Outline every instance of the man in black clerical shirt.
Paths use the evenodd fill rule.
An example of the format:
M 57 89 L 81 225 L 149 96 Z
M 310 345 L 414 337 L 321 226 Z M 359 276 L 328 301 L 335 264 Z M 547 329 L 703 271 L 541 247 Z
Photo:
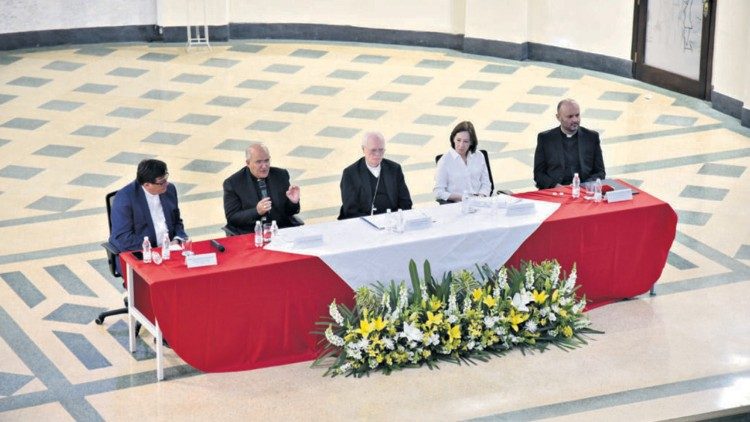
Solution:
M 223 184 L 224 196 L 224 208 L 227 224 L 232 229 L 240 233 L 252 232 L 256 221 L 270 222 L 276 220 L 279 227 L 287 227 L 300 224 L 292 217 L 300 211 L 300 190 L 298 186 L 290 184 L 290 177 L 287 170 L 270 166 L 270 155 L 268 149 L 261 143 L 251 145 L 246 150 L 246 166 L 226 179 Z
M 580 126 L 580 107 L 573 99 L 566 99 L 558 102 L 556 117 L 559 122 L 560 126 L 538 134 L 537 143 L 534 159 L 534 180 L 537 188 L 542 189 L 571 184 L 574 174 L 578 172 L 581 183 L 598 179 L 604 179 L 606 175 L 598 133 Z
M 363 138 L 362 145 L 364 156 L 344 170 L 340 184 L 342 205 L 338 219 L 385 213 L 388 208 L 394 211 L 400 209 L 407 210 L 412 208 L 412 200 L 400 165 L 383 157 L 385 150 L 385 140 L 382 134 L 375 132 L 367 132 Z

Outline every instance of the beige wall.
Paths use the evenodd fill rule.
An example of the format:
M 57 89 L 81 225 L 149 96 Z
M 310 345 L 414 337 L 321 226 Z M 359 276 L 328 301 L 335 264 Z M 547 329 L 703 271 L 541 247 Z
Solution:
M 750 3 L 746 0 L 721 0 L 717 6 L 716 13 L 716 25 L 714 46 L 712 83 L 715 91 L 739 100 L 745 103 L 744 108 L 750 108 Z

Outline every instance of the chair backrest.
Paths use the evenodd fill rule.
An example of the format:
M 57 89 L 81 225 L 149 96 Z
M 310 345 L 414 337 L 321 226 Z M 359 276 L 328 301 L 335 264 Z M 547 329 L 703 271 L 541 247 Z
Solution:
M 111 243 L 109 241 L 102 243 L 107 255 L 108 265 L 111 274 L 115 277 L 121 277 L 120 273 L 117 269 L 116 263 L 119 258 L 119 254 Z M 111 215 L 112 205 L 117 191 L 109 192 L 105 197 L 107 214 L 108 228 L 111 235 L 111 228 L 112 230 Z
M 108 193 L 105 198 L 107 214 L 108 227 L 111 235 L 111 229 L 112 225 L 111 220 L 111 213 L 112 207 L 114 200 L 114 198 L 118 191 L 115 191 Z
M 493 194 L 494 190 L 494 183 L 487 150 L 481 149 L 480 149 L 485 161 L 488 172 L 489 179 L 491 187 L 490 192 L 491 196 Z M 443 155 L 444 154 L 439 154 L 435 156 L 435 163 L 437 164 L 440 159 Z

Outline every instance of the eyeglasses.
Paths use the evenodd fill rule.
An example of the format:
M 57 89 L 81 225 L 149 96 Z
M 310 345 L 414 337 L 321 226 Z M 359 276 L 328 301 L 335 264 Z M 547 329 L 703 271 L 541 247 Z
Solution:
M 168 183 L 169 172 L 168 174 L 168 172 L 162 177 L 164 178 L 160 181 L 154 181 L 150 183 L 152 184 L 162 186 Z

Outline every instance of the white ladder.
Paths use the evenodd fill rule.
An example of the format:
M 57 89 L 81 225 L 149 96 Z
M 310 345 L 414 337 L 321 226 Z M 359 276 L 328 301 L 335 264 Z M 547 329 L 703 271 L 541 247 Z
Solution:
M 191 6 L 197 2 L 193 0 L 188 0 L 186 4 L 187 24 L 186 28 L 187 32 L 187 38 L 186 51 L 189 52 L 192 47 L 206 46 L 211 51 L 211 47 L 209 41 L 209 30 L 206 17 L 206 0 L 198 0 L 202 5 L 202 25 L 198 24 L 192 25 L 191 16 L 195 16 L 198 13 L 191 13 Z M 201 34 L 201 25 L 203 30 Z

